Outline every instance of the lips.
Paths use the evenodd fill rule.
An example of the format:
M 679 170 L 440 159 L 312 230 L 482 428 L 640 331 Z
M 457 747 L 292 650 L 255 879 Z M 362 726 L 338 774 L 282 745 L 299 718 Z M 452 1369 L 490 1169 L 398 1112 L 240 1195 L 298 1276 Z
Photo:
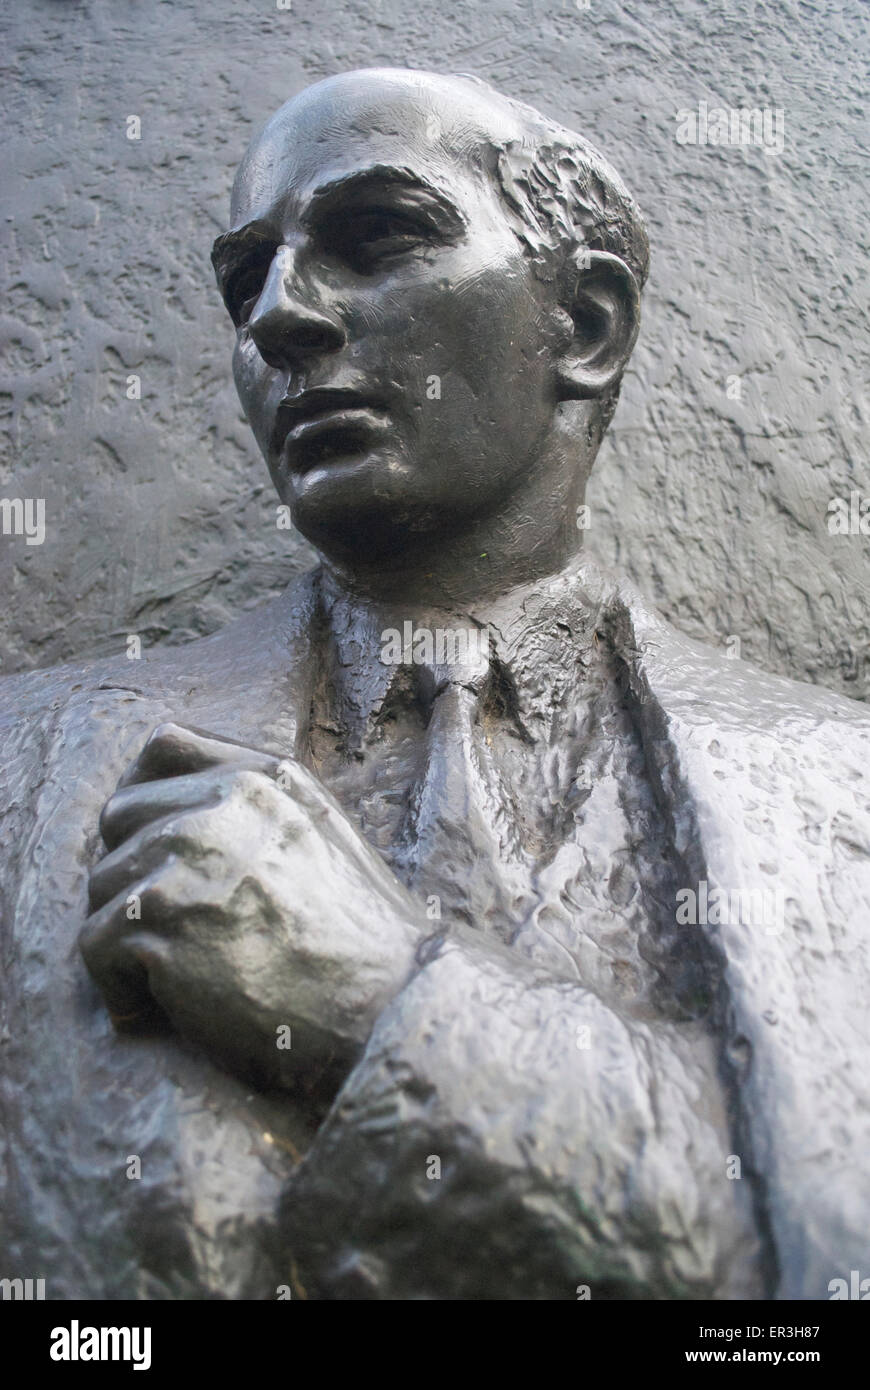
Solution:
M 275 433 L 276 451 L 283 450 L 288 461 L 295 466 L 321 460 L 330 453 L 346 452 L 363 441 L 364 437 L 384 422 L 384 405 L 375 398 L 347 388 L 312 388 L 294 395 L 285 395 L 279 403 Z

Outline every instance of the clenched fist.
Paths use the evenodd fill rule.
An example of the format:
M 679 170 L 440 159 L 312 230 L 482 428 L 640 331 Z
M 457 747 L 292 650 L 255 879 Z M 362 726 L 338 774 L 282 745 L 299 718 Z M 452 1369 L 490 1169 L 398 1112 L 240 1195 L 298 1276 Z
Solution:
M 263 1086 L 300 1087 L 313 1096 L 326 1096 L 343 1078 L 366 1041 L 380 1011 L 413 972 L 416 953 L 431 932 L 423 910 L 353 827 L 315 776 L 299 764 L 168 723 L 154 732 L 102 812 L 100 826 L 109 854 L 94 868 L 90 881 L 91 913 L 80 938 L 84 957 L 117 1026 L 140 1026 L 162 1018 L 230 1069 Z

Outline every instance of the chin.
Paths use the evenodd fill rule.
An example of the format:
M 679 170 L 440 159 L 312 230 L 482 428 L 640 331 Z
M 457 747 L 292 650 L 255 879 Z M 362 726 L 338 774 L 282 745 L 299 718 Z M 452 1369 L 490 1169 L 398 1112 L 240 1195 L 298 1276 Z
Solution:
M 314 544 L 326 543 L 330 538 L 344 549 L 372 551 L 375 546 L 386 552 L 401 546 L 409 535 L 431 534 L 445 526 L 445 500 L 432 494 L 426 476 L 422 477 L 395 451 L 373 450 L 330 459 L 299 473 L 286 474 L 281 498 L 289 503 L 295 527 Z

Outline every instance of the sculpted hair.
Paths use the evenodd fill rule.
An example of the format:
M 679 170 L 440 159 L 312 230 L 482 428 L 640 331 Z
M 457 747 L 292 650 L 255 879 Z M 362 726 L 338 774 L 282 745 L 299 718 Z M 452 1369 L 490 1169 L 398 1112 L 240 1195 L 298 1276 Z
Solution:
M 571 258 L 582 248 L 606 251 L 622 259 L 634 275 L 641 291 L 649 271 L 649 242 L 640 210 L 615 170 L 586 139 L 544 116 L 533 107 L 503 96 L 483 80 L 469 74 L 455 74 L 481 88 L 509 108 L 523 133 L 520 139 L 487 142 L 488 162 L 515 230 L 541 278 L 555 281 L 561 304 L 570 311 L 574 277 Z M 600 433 L 605 431 L 615 410 L 621 382 L 601 402 Z

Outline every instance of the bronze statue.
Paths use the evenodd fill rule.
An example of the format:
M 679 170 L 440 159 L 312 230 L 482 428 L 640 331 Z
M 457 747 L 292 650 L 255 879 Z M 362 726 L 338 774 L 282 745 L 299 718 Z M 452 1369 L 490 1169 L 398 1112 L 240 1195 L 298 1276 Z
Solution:
M 9 1246 L 55 1297 L 564 1298 L 828 1298 L 828 1285 L 863 1259 L 868 1208 L 859 1179 L 870 1126 L 866 1071 L 870 822 L 865 785 L 870 719 L 861 704 L 755 670 L 679 635 L 630 588 L 584 561 L 577 512 L 637 334 L 649 250 L 640 214 L 614 171 L 584 139 L 468 77 L 377 69 L 320 81 L 281 108 L 247 150 L 234 186 L 230 230 L 214 244 L 216 276 L 236 329 L 236 387 L 282 503 L 321 556 L 321 567 L 218 634 L 132 665 L 121 658 L 7 678 L 2 687 L 7 1022 L 4 1036 Z

